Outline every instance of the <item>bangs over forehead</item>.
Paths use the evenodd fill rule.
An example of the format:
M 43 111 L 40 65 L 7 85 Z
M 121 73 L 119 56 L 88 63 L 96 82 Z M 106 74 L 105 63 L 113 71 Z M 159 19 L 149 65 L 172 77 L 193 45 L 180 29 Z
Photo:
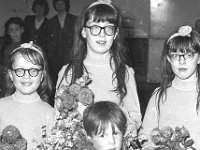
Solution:
M 115 132 L 117 127 L 121 132 L 123 132 L 121 128 L 120 129 L 120 125 L 119 121 L 115 120 L 116 119 L 110 120 L 110 118 L 106 117 L 108 118 L 96 118 L 98 119 L 94 122 L 93 126 L 94 124 L 94 129 L 95 129 L 93 133 L 95 135 L 100 135 L 105 133 L 109 126 L 110 124 L 112 128 L 113 133 L 114 132 Z
M 40 65 L 43 69 L 44 65 L 44 61 L 42 55 L 37 52 L 33 50 L 27 48 L 23 48 L 19 50 L 18 50 L 12 54 L 12 61 L 14 57 L 13 56 L 17 54 L 18 53 L 19 53 L 28 61 L 34 64 L 35 65 Z
M 183 36 L 178 36 L 172 39 L 168 42 L 168 54 L 172 52 L 179 52 L 183 53 L 190 52 L 195 52 L 200 53 L 200 39 L 196 38 L 195 38 L 192 34 L 190 38 L 190 36 L 181 37 Z
M 111 6 L 104 4 L 99 4 L 97 5 L 96 5 L 92 7 L 87 10 L 85 18 L 86 18 L 85 21 L 85 25 L 88 20 L 91 20 L 95 22 L 104 22 L 108 21 L 109 23 L 113 23 L 114 25 L 119 26 L 120 22 L 119 14 L 118 13 L 116 9 Z

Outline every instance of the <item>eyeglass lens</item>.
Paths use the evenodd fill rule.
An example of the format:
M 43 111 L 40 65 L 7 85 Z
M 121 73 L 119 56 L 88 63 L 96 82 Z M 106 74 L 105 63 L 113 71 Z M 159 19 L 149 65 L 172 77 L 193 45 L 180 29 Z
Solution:
M 184 60 L 188 60 L 189 61 L 193 59 L 194 58 L 194 54 L 196 53 L 188 52 L 187 53 L 181 54 L 174 54 L 176 53 L 172 54 L 169 55 L 171 60 L 176 61 L 180 61 L 181 57 L 185 58 L 184 59 Z
M 114 35 L 116 28 L 115 26 L 111 25 L 110 25 L 103 27 L 96 25 L 92 26 L 87 26 L 85 27 L 89 28 L 92 35 L 97 36 L 101 33 L 102 29 L 103 29 L 106 35 L 110 36 Z
M 12 69 L 18 77 L 23 77 L 24 76 L 26 71 L 28 71 L 28 74 L 32 77 L 36 77 L 38 74 L 40 70 L 41 72 L 41 69 L 35 68 L 26 69 L 22 68 L 18 68 L 16 69 Z

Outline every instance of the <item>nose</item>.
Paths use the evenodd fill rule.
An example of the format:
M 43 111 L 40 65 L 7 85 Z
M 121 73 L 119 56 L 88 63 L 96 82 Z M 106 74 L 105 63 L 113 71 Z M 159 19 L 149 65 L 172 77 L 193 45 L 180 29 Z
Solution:
M 99 36 L 104 37 L 106 35 L 105 30 L 106 29 L 101 29 L 100 32 Z
M 115 144 L 115 139 L 114 135 L 110 135 L 108 138 L 109 145 L 110 144 Z
M 30 78 L 30 76 L 28 70 L 25 70 L 24 75 L 23 77 L 26 78 Z
M 186 59 L 185 59 L 184 55 L 180 55 L 179 58 L 179 63 L 181 64 L 185 64 L 186 63 Z

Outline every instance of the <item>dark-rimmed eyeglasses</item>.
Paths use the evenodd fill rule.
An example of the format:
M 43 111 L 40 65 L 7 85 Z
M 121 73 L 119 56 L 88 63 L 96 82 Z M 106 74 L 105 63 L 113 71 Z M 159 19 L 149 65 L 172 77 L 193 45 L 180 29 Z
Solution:
M 108 25 L 103 27 L 96 25 L 92 25 L 94 26 L 85 26 L 85 27 L 90 29 L 90 31 L 93 36 L 98 36 L 101 32 L 102 30 L 102 28 L 107 36 L 111 36 L 115 34 L 117 27 L 112 25 Z
M 173 61 L 180 61 L 181 57 L 185 58 L 183 59 L 189 61 L 193 60 L 195 53 L 196 52 L 186 52 L 188 53 L 181 54 L 173 53 L 169 54 L 170 59 Z
M 22 68 L 20 68 L 12 69 L 14 68 L 10 69 L 15 72 L 15 74 L 19 77 L 23 77 L 24 76 L 26 71 L 28 71 L 28 74 L 32 77 L 36 77 L 42 69 L 40 68 L 41 69 L 35 68 L 26 69 Z

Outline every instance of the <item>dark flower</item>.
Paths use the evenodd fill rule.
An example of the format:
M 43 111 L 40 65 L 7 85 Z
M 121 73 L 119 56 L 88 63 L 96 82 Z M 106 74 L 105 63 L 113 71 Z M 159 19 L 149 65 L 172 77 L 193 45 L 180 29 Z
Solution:
M 162 134 L 164 138 L 168 139 L 172 138 L 173 133 L 173 129 L 171 127 L 167 126 L 165 128 L 164 126 L 161 130 Z
M 78 94 L 78 101 L 82 103 L 84 105 L 88 105 L 93 103 L 93 97 L 94 97 L 93 93 L 90 89 L 86 88 L 81 88 L 80 92 Z
M 154 144 L 156 144 L 156 145 L 160 143 L 161 141 L 162 136 L 161 132 L 159 128 L 156 128 L 152 130 L 151 134 L 151 138 Z
M 22 137 L 22 138 L 17 140 L 15 144 L 14 143 L 15 150 L 26 150 L 27 146 L 27 142 L 26 139 Z
M 18 139 L 19 138 L 21 137 L 19 129 L 12 125 L 11 125 L 7 126 L 7 127 L 3 129 L 2 134 L 2 141 L 3 143 L 7 143 L 14 144 Z
M 72 84 L 69 88 L 70 95 L 71 94 L 74 96 L 78 94 L 81 88 L 81 86 L 77 84 Z

